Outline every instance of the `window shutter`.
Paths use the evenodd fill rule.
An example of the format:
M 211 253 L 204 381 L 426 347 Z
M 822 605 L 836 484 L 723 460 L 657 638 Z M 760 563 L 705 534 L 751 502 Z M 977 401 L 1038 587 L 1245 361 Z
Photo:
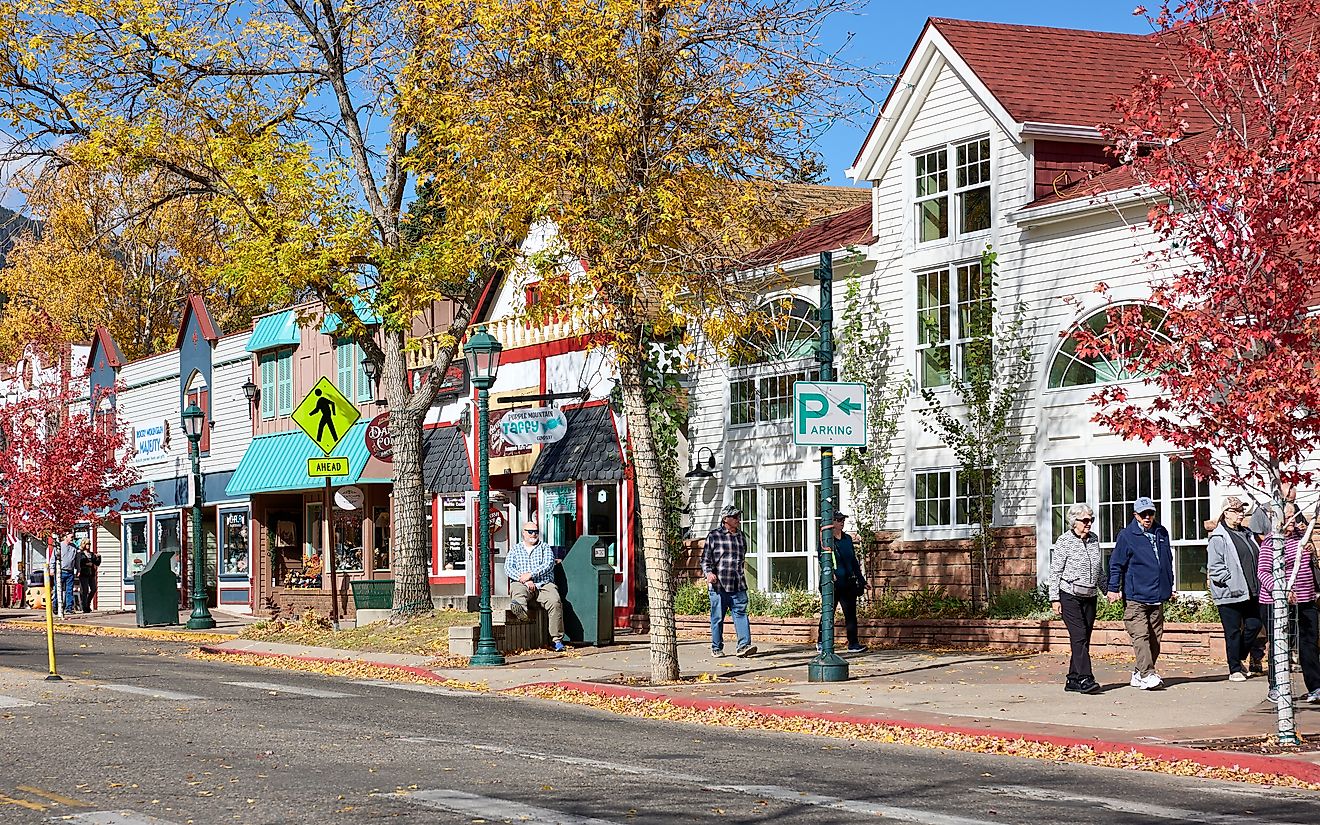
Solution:
M 259 360 L 261 368 L 261 414 L 263 419 L 269 419 L 275 417 L 276 403 L 276 382 L 275 353 L 268 352 L 261 355 Z
M 374 400 L 374 392 L 373 383 L 368 377 L 362 363 L 365 358 L 365 354 L 359 346 L 354 346 L 357 363 L 357 399 L 359 402 L 364 401 L 370 401 Z
M 209 408 L 209 388 L 201 389 L 196 393 L 198 397 L 196 402 L 203 413 L 203 423 L 199 445 L 199 452 L 204 454 L 209 453 L 211 425 L 211 412 Z
M 278 415 L 290 415 L 293 409 L 292 350 L 290 350 L 279 354 L 276 361 L 277 369 L 278 397 Z

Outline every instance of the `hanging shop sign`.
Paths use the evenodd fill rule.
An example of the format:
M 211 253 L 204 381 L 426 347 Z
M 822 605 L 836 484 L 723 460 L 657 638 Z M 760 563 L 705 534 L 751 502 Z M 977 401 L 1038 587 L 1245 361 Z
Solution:
M 354 511 L 361 508 L 365 497 L 363 491 L 358 486 L 346 486 L 336 490 L 334 494 L 334 504 L 336 508 L 346 511 Z
M 555 443 L 562 439 L 566 433 L 567 423 L 563 412 L 557 408 L 541 408 L 526 410 L 513 410 L 504 415 L 499 424 L 503 438 L 507 443 L 517 445 L 531 445 Z
M 390 415 L 388 411 L 380 414 L 373 418 L 367 425 L 365 433 L 365 444 L 370 454 L 381 461 L 392 462 L 392 442 L 389 427 Z

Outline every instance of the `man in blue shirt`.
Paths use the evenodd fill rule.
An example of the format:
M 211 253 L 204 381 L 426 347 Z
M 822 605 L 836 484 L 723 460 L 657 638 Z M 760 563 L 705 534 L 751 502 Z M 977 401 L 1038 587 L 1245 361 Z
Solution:
M 505 561 L 505 570 L 509 579 L 512 602 L 510 609 L 520 621 L 527 621 L 529 600 L 535 599 L 547 612 L 550 636 L 554 650 L 565 651 L 562 600 L 554 579 L 556 560 L 553 547 L 540 541 L 540 531 L 536 522 L 528 521 L 523 525 L 521 542 L 511 549 Z
M 1163 683 L 1156 670 L 1162 636 L 1164 603 L 1171 598 L 1173 589 L 1173 571 L 1170 539 L 1167 530 L 1155 521 L 1155 504 L 1151 498 L 1142 495 L 1134 504 L 1134 520 L 1117 535 L 1109 566 L 1108 598 L 1110 602 L 1124 601 L 1124 624 L 1131 638 L 1135 657 L 1135 667 L 1129 684 L 1145 691 L 1162 687 Z

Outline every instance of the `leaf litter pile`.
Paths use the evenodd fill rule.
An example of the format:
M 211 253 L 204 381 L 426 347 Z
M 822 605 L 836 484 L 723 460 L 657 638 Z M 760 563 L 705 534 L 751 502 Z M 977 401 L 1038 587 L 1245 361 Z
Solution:
M 379 680 L 416 684 L 429 684 L 454 689 L 481 692 L 489 691 L 486 682 L 472 682 L 447 678 L 420 668 L 407 668 L 350 660 L 310 659 L 296 659 L 288 656 L 239 653 L 214 653 L 201 650 L 192 650 L 186 654 L 188 658 L 234 665 L 269 668 L 318 674 L 339 678 Z
M 783 732 L 878 743 L 1027 758 L 1077 764 L 1320 791 L 1320 784 L 1284 775 L 1259 772 L 1239 767 L 1211 767 L 1188 760 L 1163 760 L 1134 751 L 1100 752 L 1087 745 L 1059 745 L 1022 739 L 967 734 L 878 723 L 860 723 L 818 718 L 779 716 L 743 708 L 693 708 L 674 705 L 668 701 L 636 697 L 607 696 L 557 686 L 537 685 L 513 689 L 507 693 L 582 705 L 604 711 L 646 719 L 749 730 Z

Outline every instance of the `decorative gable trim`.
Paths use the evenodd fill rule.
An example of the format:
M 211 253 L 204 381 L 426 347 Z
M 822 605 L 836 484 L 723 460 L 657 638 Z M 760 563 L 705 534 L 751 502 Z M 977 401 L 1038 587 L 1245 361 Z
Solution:
M 929 21 L 916 45 L 853 165 L 845 173 L 853 180 L 878 180 L 889 166 L 926 100 L 942 68 L 947 65 L 966 86 L 1006 134 L 1016 141 L 1021 142 L 1022 125 L 1014 119 L 939 31 Z
M 86 371 L 88 374 L 106 366 L 117 370 L 125 364 L 127 361 L 106 327 L 98 326 L 95 331 L 88 356 Z
M 222 334 L 210 315 L 205 303 L 200 295 L 190 294 L 185 304 L 174 349 L 181 349 L 186 340 L 187 330 L 192 316 L 197 318 L 199 332 L 204 339 L 213 344 L 220 338 Z

